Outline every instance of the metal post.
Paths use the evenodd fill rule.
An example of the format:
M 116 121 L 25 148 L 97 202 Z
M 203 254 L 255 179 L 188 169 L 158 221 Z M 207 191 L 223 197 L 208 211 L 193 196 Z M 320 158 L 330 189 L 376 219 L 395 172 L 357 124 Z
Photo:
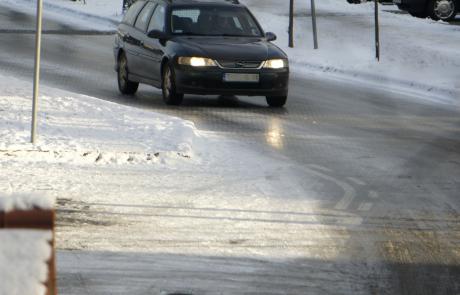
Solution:
M 318 45 L 317 30 L 316 19 L 316 15 L 315 0 L 311 0 L 311 5 L 312 23 L 313 34 L 314 44 L 314 49 L 318 49 Z
M 33 97 L 32 119 L 31 138 L 31 143 L 35 145 L 36 139 L 37 119 L 38 97 L 39 90 L 40 68 L 41 42 L 42 24 L 42 0 L 37 0 L 37 8 L 36 31 L 35 56 L 34 74 Z
M 379 15 L 378 4 L 378 0 L 374 0 L 375 4 L 375 40 L 376 54 L 376 58 L 379 62 L 380 60 L 380 47 L 379 28 Z
M 289 21 L 289 47 L 292 48 L 294 47 L 294 36 L 293 38 L 294 32 L 294 0 L 290 0 Z

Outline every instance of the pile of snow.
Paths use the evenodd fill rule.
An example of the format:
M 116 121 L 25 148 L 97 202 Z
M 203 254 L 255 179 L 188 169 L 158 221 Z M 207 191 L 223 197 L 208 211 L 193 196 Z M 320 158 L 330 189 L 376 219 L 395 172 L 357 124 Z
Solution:
M 266 30 L 275 32 L 279 38 L 277 44 L 285 50 L 290 58 L 292 70 L 304 73 L 325 73 L 327 77 L 348 78 L 364 81 L 384 88 L 409 89 L 428 96 L 434 96 L 446 102 L 458 103 L 460 95 L 460 58 L 458 44 L 459 27 L 427 19 L 421 19 L 398 13 L 395 6 L 380 6 L 380 19 L 381 59 L 379 63 L 375 58 L 374 3 L 351 5 L 344 0 L 325 0 L 317 1 L 317 17 L 319 50 L 313 50 L 313 43 L 310 1 L 296 1 L 295 38 L 295 48 L 288 48 L 288 4 L 281 6 L 279 0 L 244 0 L 252 10 Z
M 43 12 L 45 17 L 64 22 L 68 24 L 79 26 L 86 28 L 98 30 L 113 30 L 122 18 L 123 14 L 122 6 L 123 0 L 86 0 L 86 4 L 84 1 L 56 0 L 43 0 Z M 7 6 L 18 8 L 20 11 L 32 14 L 36 14 L 36 0 L 2 0 L 1 2 Z
M 31 95 L 32 85 L 27 82 L 5 77 L 0 75 L 0 115 L 2 119 L 0 123 L 0 162 L 9 160 L 29 162 L 45 161 L 50 162 L 71 162 L 79 164 L 122 164 L 153 163 L 160 162 L 166 158 L 191 158 L 193 154 L 193 142 L 197 135 L 193 123 L 177 118 L 136 109 L 90 97 L 67 92 L 45 87 L 41 88 L 41 94 L 39 99 L 38 132 L 38 140 L 36 145 L 30 144 L 30 132 L 32 99 Z
M 0 230 L 0 276 L 1 280 L 0 287 L 0 295 L 40 295 L 45 294 L 46 289 L 44 284 L 48 275 L 48 269 L 47 262 L 51 256 L 52 250 L 49 243 L 52 239 L 52 235 L 51 231 L 35 230 Z
M 55 200 L 53 197 L 45 195 L 29 194 L 21 194 L 1 195 L 0 193 L 0 212 L 8 212 L 14 210 L 26 210 L 37 209 L 50 210 L 54 208 Z
M 114 20 L 118 20 L 122 17 L 123 11 L 123 0 L 80 0 L 76 1 L 62 0 L 44 0 L 45 7 L 58 9 L 67 9 L 81 13 L 82 15 L 89 14 L 89 15 L 94 14 L 101 17 Z M 27 1 L 35 2 L 31 0 Z

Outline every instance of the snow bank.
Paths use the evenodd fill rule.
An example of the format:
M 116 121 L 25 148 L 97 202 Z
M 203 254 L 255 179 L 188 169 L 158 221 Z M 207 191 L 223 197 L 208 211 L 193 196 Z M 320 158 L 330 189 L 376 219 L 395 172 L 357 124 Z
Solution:
M 51 231 L 31 230 L 0 230 L 0 276 L 1 280 L 0 287 L 0 295 L 40 295 L 45 294 L 45 287 L 43 283 L 46 281 L 48 273 L 47 262 L 51 256 L 51 247 L 49 243 L 53 237 Z
M 31 193 L 29 194 L 24 194 L 0 195 L 0 212 L 8 212 L 14 210 L 29 210 L 37 208 L 45 210 L 49 210 L 54 208 L 55 200 L 53 197 L 44 195 L 39 195 Z
M 445 102 L 458 104 L 460 96 L 460 58 L 458 44 L 459 27 L 427 19 L 420 19 L 398 13 L 396 6 L 380 6 L 381 36 L 381 61 L 377 62 L 375 58 L 374 35 L 374 3 L 351 5 L 344 0 L 322 0 L 317 2 L 319 50 L 313 50 L 311 14 L 309 1 L 296 1 L 295 38 L 295 48 L 289 48 L 287 36 L 288 24 L 288 4 L 281 6 L 278 0 L 244 0 L 253 11 L 266 30 L 275 32 L 279 38 L 277 44 L 285 50 L 290 58 L 292 71 L 308 74 L 313 73 L 335 78 L 349 78 L 363 82 L 371 82 L 374 86 L 388 89 L 407 90 Z
M 145 111 L 82 95 L 75 94 L 42 86 L 39 104 L 38 129 L 38 141 L 35 146 L 30 144 L 31 100 L 32 87 L 31 83 L 5 77 L 0 75 L 0 115 L 2 119 L 0 123 L 0 162 L 10 160 L 28 162 L 44 161 L 49 162 L 71 162 L 79 164 L 121 164 L 154 163 L 166 158 L 193 157 L 193 142 L 197 135 L 193 123 L 177 118 Z
M 73 25 L 88 29 L 101 30 L 113 30 L 122 17 L 122 0 L 87 0 L 85 5 L 83 1 L 57 0 L 44 0 L 43 3 L 44 10 L 44 15 L 49 18 Z M 11 7 L 15 7 L 26 13 L 35 14 L 36 12 L 36 0 L 2 0 L 1 2 L 7 6 Z

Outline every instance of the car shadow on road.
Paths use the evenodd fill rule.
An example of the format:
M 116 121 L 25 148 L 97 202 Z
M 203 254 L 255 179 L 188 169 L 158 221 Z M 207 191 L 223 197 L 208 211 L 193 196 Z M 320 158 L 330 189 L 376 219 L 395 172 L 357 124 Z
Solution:
M 137 100 L 139 103 L 143 103 L 146 106 L 152 106 L 158 108 L 166 108 L 179 110 L 182 108 L 219 108 L 240 109 L 249 110 L 253 112 L 260 112 L 266 113 L 267 111 L 282 114 L 288 111 L 284 108 L 271 108 L 267 106 L 266 101 L 264 97 L 252 97 L 229 95 L 221 95 L 219 96 L 215 95 L 211 96 L 191 95 L 185 95 L 182 104 L 179 106 L 171 106 L 165 105 L 162 99 L 160 91 L 146 91 L 143 89 L 134 96 L 132 98 Z

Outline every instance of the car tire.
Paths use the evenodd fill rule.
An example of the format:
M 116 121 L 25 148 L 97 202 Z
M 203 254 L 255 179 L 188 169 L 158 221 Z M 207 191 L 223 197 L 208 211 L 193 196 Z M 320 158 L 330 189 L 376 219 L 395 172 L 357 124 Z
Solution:
M 119 57 L 118 61 L 117 70 L 117 74 L 118 86 L 119 90 L 122 94 L 131 95 L 135 94 L 138 89 L 139 83 L 137 82 L 130 81 L 128 78 L 128 74 L 127 59 L 124 53 L 122 53 Z
M 162 84 L 162 90 L 163 98 L 164 102 L 168 105 L 180 105 L 182 102 L 184 94 L 180 93 L 177 93 L 176 89 L 174 72 L 172 68 L 169 64 L 167 64 L 163 67 Z
M 428 5 L 428 12 L 430 16 L 433 20 L 438 20 L 449 21 L 454 19 L 457 13 L 458 8 L 455 0 L 431 0 Z M 445 9 L 440 9 L 443 8 Z
M 266 98 L 267 104 L 271 107 L 282 107 L 286 104 L 287 98 L 287 96 L 267 96 Z

